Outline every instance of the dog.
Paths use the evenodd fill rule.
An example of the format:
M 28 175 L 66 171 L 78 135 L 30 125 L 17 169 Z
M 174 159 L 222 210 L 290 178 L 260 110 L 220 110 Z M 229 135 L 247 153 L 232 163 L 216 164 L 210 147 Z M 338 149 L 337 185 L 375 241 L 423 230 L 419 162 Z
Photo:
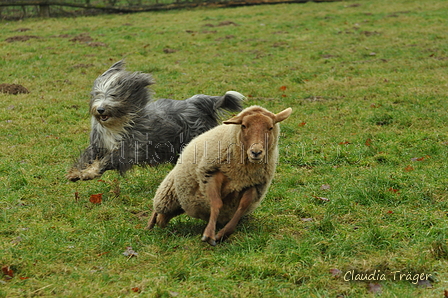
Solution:
M 217 125 L 219 120 L 227 114 L 241 111 L 245 97 L 240 93 L 235 91 L 228 91 L 222 96 L 212 96 L 199 94 L 185 100 L 160 99 L 156 101 L 151 100 L 151 91 L 146 87 L 155 83 L 150 74 L 139 72 L 129 72 L 125 70 L 125 62 L 121 60 L 112 65 L 109 69 L 96 79 L 93 85 L 89 107 L 91 118 L 90 144 L 81 154 L 66 176 L 69 181 L 88 180 L 99 178 L 106 170 L 116 170 L 123 175 L 135 165 L 144 166 L 148 165 L 153 166 L 163 163 L 176 163 L 180 153 L 190 140 Z

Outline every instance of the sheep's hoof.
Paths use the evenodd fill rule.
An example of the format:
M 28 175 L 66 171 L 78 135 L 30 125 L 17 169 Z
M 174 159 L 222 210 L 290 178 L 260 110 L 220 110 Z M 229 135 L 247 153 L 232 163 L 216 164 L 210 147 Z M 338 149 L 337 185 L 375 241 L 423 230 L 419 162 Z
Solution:
M 204 235 L 201 240 L 204 242 L 206 242 L 212 246 L 216 246 L 216 244 L 217 244 L 215 240 L 209 237 Z
M 156 223 L 149 223 L 145 228 L 146 230 L 150 230 L 154 228 L 155 224 Z

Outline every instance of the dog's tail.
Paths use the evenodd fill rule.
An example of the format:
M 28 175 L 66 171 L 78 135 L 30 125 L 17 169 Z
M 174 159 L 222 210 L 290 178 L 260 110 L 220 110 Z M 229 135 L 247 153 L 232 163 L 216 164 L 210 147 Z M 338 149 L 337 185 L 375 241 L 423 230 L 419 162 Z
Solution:
M 237 112 L 241 111 L 243 106 L 242 104 L 246 97 L 240 93 L 236 91 L 227 91 L 225 95 L 221 97 L 221 100 L 218 100 L 215 105 L 215 109 L 220 110 L 224 110 L 230 112 Z
M 200 94 L 194 96 L 186 100 L 188 104 L 193 104 L 198 110 L 202 111 L 202 115 L 207 115 L 214 124 L 210 126 L 215 126 L 219 124 L 219 119 L 220 119 L 232 113 L 241 111 L 243 107 L 243 101 L 246 99 L 245 96 L 238 92 L 234 91 L 228 91 L 222 96 L 212 96 Z

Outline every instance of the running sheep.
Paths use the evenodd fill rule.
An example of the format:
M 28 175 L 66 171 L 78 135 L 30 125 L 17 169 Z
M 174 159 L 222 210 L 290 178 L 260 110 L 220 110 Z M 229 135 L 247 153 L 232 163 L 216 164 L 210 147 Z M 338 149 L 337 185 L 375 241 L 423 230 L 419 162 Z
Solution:
M 147 229 L 152 229 L 156 224 L 161 227 L 165 227 L 172 218 L 185 212 L 190 216 L 208 221 L 207 226 L 203 234 L 202 241 L 207 242 L 214 247 L 217 241 L 221 241 L 233 233 L 241 217 L 251 212 L 257 208 L 266 194 L 273 178 L 278 157 L 278 141 L 280 130 L 279 122 L 288 118 L 293 111 L 290 107 L 279 113 L 275 114 L 259 106 L 251 106 L 220 125 L 202 134 L 191 141 L 184 149 L 176 165 L 163 181 L 156 191 L 153 203 L 153 213 L 148 223 Z M 215 235 L 217 223 L 225 226 Z

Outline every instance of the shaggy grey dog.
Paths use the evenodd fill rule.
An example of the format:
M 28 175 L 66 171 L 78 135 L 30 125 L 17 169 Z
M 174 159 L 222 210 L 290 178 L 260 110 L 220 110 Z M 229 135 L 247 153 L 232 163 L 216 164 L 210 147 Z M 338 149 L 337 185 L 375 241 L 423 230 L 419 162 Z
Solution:
M 154 83 L 151 75 L 145 73 L 125 71 L 123 60 L 116 63 L 108 70 L 95 80 L 91 94 L 90 108 L 91 120 L 90 144 L 81 154 L 79 158 L 68 172 L 67 179 L 73 181 L 94 179 L 101 176 L 106 170 L 118 170 L 122 175 L 134 165 L 155 165 L 166 162 L 175 163 L 179 154 L 189 141 L 195 137 L 219 124 L 219 119 L 226 113 L 241 111 L 244 96 L 236 91 L 229 91 L 222 96 L 196 95 L 185 100 L 160 99 L 156 101 L 151 101 L 150 91 L 146 87 Z

